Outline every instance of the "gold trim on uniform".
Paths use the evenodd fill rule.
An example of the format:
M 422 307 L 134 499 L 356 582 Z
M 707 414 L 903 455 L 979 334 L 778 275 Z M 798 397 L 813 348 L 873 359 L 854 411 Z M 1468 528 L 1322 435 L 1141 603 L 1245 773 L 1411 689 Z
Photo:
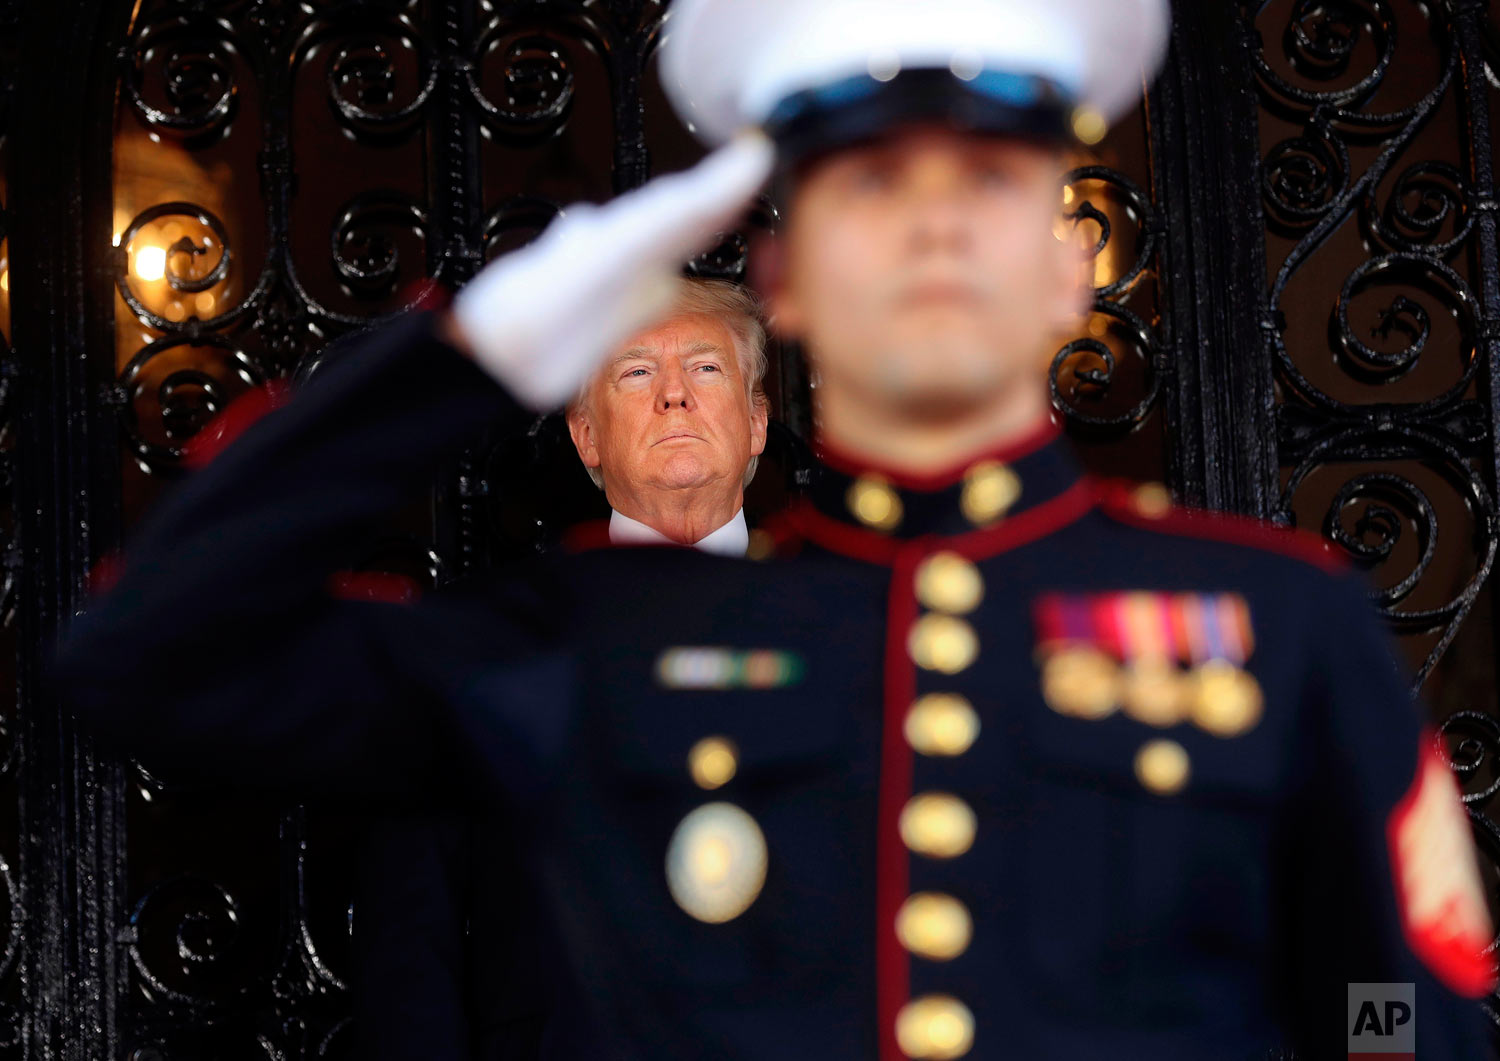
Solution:
M 972 612 L 982 600 L 984 593 L 983 579 L 976 565 L 956 552 L 942 551 L 929 556 L 918 566 L 915 576 L 915 590 L 917 598 L 926 608 L 957 615 Z
M 930 994 L 912 1000 L 901 1008 L 896 1019 L 896 1035 L 899 1047 L 904 1054 L 915 1061 L 953 1061 L 968 1054 L 974 1045 L 975 1023 L 972 1012 L 959 1000 L 947 995 Z
M 960 502 L 965 517 L 975 526 L 982 526 L 998 520 L 1019 500 L 1022 489 L 1021 479 L 1008 465 L 995 461 L 980 461 L 966 471 Z
M 1158 482 L 1148 482 L 1140 485 L 1133 490 L 1132 497 L 1135 509 L 1139 514 L 1148 518 L 1159 519 L 1169 515 L 1173 507 L 1171 495 L 1165 486 Z
M 961 695 L 953 693 L 930 693 L 914 702 L 907 715 L 904 726 L 905 737 L 913 749 L 923 755 L 938 757 L 959 756 L 970 749 L 980 732 L 980 719 L 969 701 Z
M 1190 708 L 1193 721 L 1207 732 L 1219 737 L 1233 737 L 1245 733 L 1257 724 L 1263 714 L 1263 695 L 1255 678 L 1244 670 L 1225 660 L 1215 659 L 1199 665 L 1192 674 L 1192 692 Z
M 910 952 L 920 957 L 935 961 L 946 961 L 958 957 L 967 949 L 972 937 L 973 924 L 971 915 L 963 903 L 951 896 L 935 892 L 920 892 L 909 896 L 901 906 L 896 919 L 896 933 L 903 946 Z
M 697 807 L 680 822 L 669 841 L 666 857 L 667 884 L 674 900 L 690 916 L 707 923 L 724 923 L 742 914 L 758 897 L 766 879 L 767 847 L 761 830 L 749 814 L 730 803 L 716 802 Z
M 717 789 L 731 780 L 737 771 L 738 759 L 737 749 L 733 742 L 722 736 L 709 736 L 695 743 L 688 753 L 688 769 L 695 783 L 705 790 Z
M 1189 681 L 1172 660 L 1157 656 L 1144 656 L 1130 660 L 1121 671 L 1123 711 L 1132 718 L 1147 725 L 1165 728 L 1175 725 L 1185 720 L 1188 710 Z
M 927 792 L 913 796 L 904 806 L 899 819 L 899 829 L 903 842 L 913 852 L 936 859 L 956 858 L 971 849 L 977 830 L 977 817 L 968 804 L 957 796 L 941 792 Z
M 915 663 L 922 668 L 951 675 L 962 671 L 973 663 L 978 654 L 978 638 L 972 626 L 963 619 L 939 613 L 927 613 L 917 619 L 910 630 L 907 641 L 908 652 Z
M 903 517 L 903 506 L 899 496 L 886 480 L 876 475 L 862 475 L 851 484 L 846 494 L 846 504 L 854 516 L 867 526 L 883 532 L 889 532 L 899 525 Z
M 1148 741 L 1138 750 L 1134 763 L 1135 773 L 1144 787 L 1159 795 L 1171 795 L 1181 790 L 1186 784 L 1190 775 L 1190 761 L 1186 750 L 1177 742 L 1164 739 Z
M 1044 698 L 1050 707 L 1059 714 L 1089 720 L 1097 720 L 1109 716 L 1119 705 L 1121 692 L 1120 668 L 1112 657 L 1095 646 L 1087 644 L 1074 644 L 1049 652 L 1043 661 L 1041 681 Z

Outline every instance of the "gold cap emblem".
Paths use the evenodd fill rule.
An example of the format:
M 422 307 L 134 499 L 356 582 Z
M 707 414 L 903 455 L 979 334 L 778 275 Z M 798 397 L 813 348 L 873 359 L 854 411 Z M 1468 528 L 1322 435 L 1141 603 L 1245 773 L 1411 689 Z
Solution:
M 1225 660 L 1206 661 L 1194 670 L 1192 679 L 1191 712 L 1194 722 L 1209 733 L 1222 737 L 1232 737 L 1245 733 L 1257 724 L 1263 712 L 1263 697 L 1256 679 L 1244 670 Z
M 938 613 L 929 613 L 920 617 L 912 626 L 907 641 L 908 652 L 915 663 L 922 668 L 952 675 L 962 671 L 972 664 L 978 653 L 978 638 L 972 626 L 962 619 Z
M 724 923 L 740 915 L 756 900 L 764 884 L 767 866 L 767 849 L 763 834 L 753 818 L 739 807 L 721 801 L 696 808 L 679 823 L 669 843 L 666 858 L 667 883 L 672 897 L 683 910 L 696 919 L 708 923 Z
M 952 614 L 965 614 L 974 610 L 983 598 L 985 585 L 978 569 L 970 560 L 954 552 L 945 551 L 932 554 L 917 567 L 915 581 L 916 597 L 923 605 L 931 609 Z
M 909 1002 L 897 1013 L 896 1026 L 897 1045 L 907 1057 L 921 1061 L 951 1061 L 965 1056 L 973 1048 L 975 1032 L 973 1015 L 967 1006 L 951 996 L 933 994 L 920 997 Z
M 910 895 L 901 906 L 896 918 L 896 932 L 903 946 L 913 954 L 935 961 L 951 960 L 966 951 L 972 936 L 972 918 L 964 904 L 952 896 L 934 892 L 923 892 Z
M 705 790 L 712 790 L 721 787 L 733 778 L 737 770 L 738 754 L 735 745 L 725 737 L 711 736 L 696 742 L 688 753 L 688 769 L 695 783 Z
M 1097 720 L 1108 716 L 1117 708 L 1120 698 L 1120 671 L 1113 658 L 1093 646 L 1078 644 L 1055 650 L 1046 656 L 1042 666 L 1042 691 L 1047 704 L 1059 714 L 1089 720 Z
M 847 491 L 846 502 L 851 512 L 865 525 L 883 532 L 889 532 L 899 525 L 903 516 L 903 506 L 899 496 L 887 481 L 875 475 L 864 475 L 855 480 Z
M 948 859 L 960 856 L 971 848 L 977 831 L 977 819 L 973 810 L 960 798 L 949 793 L 929 792 L 916 795 L 906 803 L 899 818 L 899 829 L 904 843 L 913 852 L 936 859 Z
M 1019 499 L 1022 487 L 1019 476 L 1008 466 L 996 461 L 981 461 L 967 470 L 959 504 L 966 518 L 977 527 L 991 523 L 1003 516 Z
M 1135 770 L 1138 780 L 1149 790 L 1159 795 L 1171 795 L 1181 790 L 1186 784 L 1190 774 L 1190 761 L 1186 750 L 1175 741 L 1160 739 L 1150 741 L 1143 745 L 1135 757 Z
M 923 755 L 949 757 L 964 754 L 972 745 L 980 732 L 980 719 L 967 699 L 957 694 L 949 693 L 932 693 L 919 698 L 909 710 L 904 727 L 906 739 L 913 749 Z
M 1108 130 L 1107 120 L 1101 112 L 1090 107 L 1078 107 L 1073 112 L 1071 119 L 1072 131 L 1079 142 L 1087 146 L 1095 146 L 1103 140 Z

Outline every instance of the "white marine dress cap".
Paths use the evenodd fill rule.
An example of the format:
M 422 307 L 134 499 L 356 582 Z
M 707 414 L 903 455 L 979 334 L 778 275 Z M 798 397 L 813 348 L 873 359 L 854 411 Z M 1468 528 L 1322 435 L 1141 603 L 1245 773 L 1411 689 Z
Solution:
M 1093 139 L 1137 102 L 1145 79 L 1153 77 L 1164 58 L 1170 23 L 1169 0 L 675 0 L 664 23 L 660 60 L 663 89 L 687 127 L 710 146 L 726 142 L 747 126 L 765 128 L 785 154 L 800 155 L 863 139 L 901 121 L 941 119 L 960 128 L 1054 140 Z

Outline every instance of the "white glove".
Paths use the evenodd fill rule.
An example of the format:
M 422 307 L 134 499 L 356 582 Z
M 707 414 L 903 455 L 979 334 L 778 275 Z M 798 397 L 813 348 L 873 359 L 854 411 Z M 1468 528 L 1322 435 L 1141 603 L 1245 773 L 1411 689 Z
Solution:
M 744 134 L 688 170 L 658 178 L 603 205 L 572 206 L 533 243 L 488 265 L 455 296 L 450 313 L 476 361 L 521 401 L 541 411 L 569 400 L 607 354 L 635 333 L 661 319 L 671 308 L 681 267 L 735 220 L 771 173 L 774 147 L 762 133 Z

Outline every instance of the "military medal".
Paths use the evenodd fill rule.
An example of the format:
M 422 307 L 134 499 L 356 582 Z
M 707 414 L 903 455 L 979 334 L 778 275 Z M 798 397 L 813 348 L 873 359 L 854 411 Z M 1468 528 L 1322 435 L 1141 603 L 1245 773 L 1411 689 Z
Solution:
M 1184 720 L 1187 706 L 1187 684 L 1182 673 L 1173 661 L 1165 657 L 1141 657 L 1130 661 L 1122 671 L 1122 700 L 1125 713 L 1135 720 L 1151 726 L 1164 728 L 1175 725 Z
M 1193 722 L 1206 731 L 1220 737 L 1233 737 L 1246 732 L 1257 724 L 1263 711 L 1263 698 L 1258 682 L 1247 671 L 1223 659 L 1213 659 L 1200 665 L 1193 671 L 1190 707 Z
M 1103 719 L 1116 710 L 1120 702 L 1120 675 L 1113 636 L 1107 633 L 1094 601 L 1084 597 L 1050 595 L 1040 599 L 1036 606 L 1036 618 L 1040 634 L 1041 685 L 1044 699 L 1052 710 L 1066 716 L 1091 720 Z
M 1156 727 L 1170 727 L 1183 721 L 1186 712 L 1184 679 L 1175 659 L 1177 646 L 1170 597 L 1158 593 L 1133 592 L 1109 597 L 1109 612 L 1117 630 L 1122 655 L 1126 661 L 1122 675 L 1122 700 L 1125 713 L 1137 721 Z
M 1191 720 L 1205 731 L 1219 737 L 1234 737 L 1249 731 L 1258 723 L 1263 712 L 1263 696 L 1257 680 L 1243 668 L 1253 646 L 1248 610 L 1244 600 L 1236 595 L 1218 595 L 1196 599 L 1190 607 L 1196 619 L 1188 626 L 1192 633 L 1190 649 L 1195 664 L 1191 677 L 1192 688 L 1188 701 Z
M 1093 720 L 1106 717 L 1118 707 L 1120 692 L 1119 667 L 1109 655 L 1088 644 L 1073 644 L 1048 653 L 1043 663 L 1042 676 L 1042 691 L 1047 704 L 1059 714 Z
M 1239 595 L 1132 591 L 1086 595 L 1046 594 L 1033 607 L 1039 635 L 1042 693 L 1049 706 L 1060 714 L 1087 720 L 1106 718 L 1119 706 L 1131 720 L 1164 729 L 1190 721 L 1215 736 L 1232 737 L 1251 730 L 1260 720 L 1264 703 L 1257 681 L 1243 668 L 1253 646 L 1248 606 Z

